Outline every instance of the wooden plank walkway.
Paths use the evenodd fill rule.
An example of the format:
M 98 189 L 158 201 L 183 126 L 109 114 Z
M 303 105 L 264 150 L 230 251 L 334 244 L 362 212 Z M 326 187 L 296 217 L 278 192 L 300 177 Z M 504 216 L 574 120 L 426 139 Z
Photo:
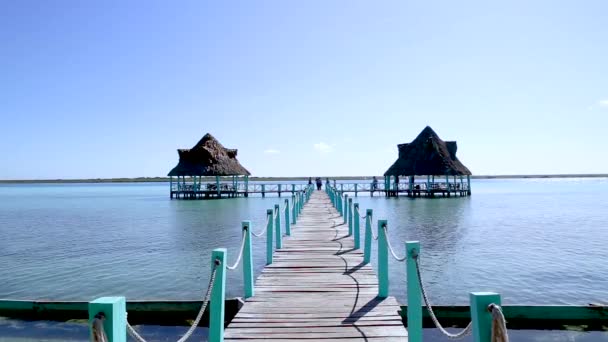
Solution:
M 376 297 L 378 292 L 377 279 L 370 264 L 364 264 L 362 250 L 354 250 L 354 240 L 348 236 L 348 226 L 343 223 L 343 219 L 333 207 L 327 194 L 322 191 L 315 191 L 299 217 L 296 225 L 292 226 L 292 236 L 283 238 L 283 248 L 275 252 L 273 264 L 266 266 L 255 284 L 255 296 L 248 299 L 225 331 L 225 340 L 270 340 L 274 342 L 292 340 L 321 341 L 335 340 L 344 341 L 407 341 L 407 332 L 398 313 L 399 305 L 393 297 L 382 299 Z

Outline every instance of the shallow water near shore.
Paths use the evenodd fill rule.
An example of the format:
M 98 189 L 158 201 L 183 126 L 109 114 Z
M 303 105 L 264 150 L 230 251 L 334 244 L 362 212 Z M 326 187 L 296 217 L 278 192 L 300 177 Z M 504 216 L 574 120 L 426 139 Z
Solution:
M 123 295 L 130 299 L 200 299 L 209 277 L 211 249 L 227 247 L 230 264 L 240 244 L 241 221 L 251 219 L 254 231 L 261 230 L 266 221 L 266 210 L 285 200 L 274 197 L 254 197 L 205 201 L 169 200 L 167 183 L 122 183 L 118 184 L 20 184 L 0 185 L 0 261 L 0 298 L 23 299 L 87 300 L 106 295 Z M 421 261 L 424 281 L 434 304 L 466 304 L 470 291 L 495 291 L 501 293 L 505 304 L 568 304 L 607 303 L 608 265 L 605 261 L 605 243 L 608 238 L 608 179 L 596 179 L 550 179 L 474 180 L 472 197 L 427 199 L 371 197 L 361 193 L 354 201 L 360 203 L 362 215 L 368 207 L 374 210 L 374 219 L 388 219 L 391 242 L 402 255 L 405 240 L 420 240 L 422 247 Z M 405 266 L 391 259 L 391 293 L 405 305 Z M 241 270 L 229 273 L 227 296 L 242 296 Z M 262 238 L 253 240 L 256 274 L 260 272 L 265 262 L 265 242 Z

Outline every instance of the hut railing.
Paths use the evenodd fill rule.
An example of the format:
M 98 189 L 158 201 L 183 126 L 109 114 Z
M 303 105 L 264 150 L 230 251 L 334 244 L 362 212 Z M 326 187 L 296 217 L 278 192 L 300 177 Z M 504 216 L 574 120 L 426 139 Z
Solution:
M 278 204 L 272 209 L 267 209 L 266 222 L 261 231 L 254 233 L 252 222 L 248 220 L 241 223 L 241 229 L 242 233 L 240 247 L 234 262 L 229 265 L 227 249 L 223 248 L 214 249 L 211 255 L 211 274 L 199 312 L 190 328 L 177 342 L 182 342 L 189 338 L 199 324 L 208 305 L 209 307 L 209 342 L 220 342 L 224 340 L 225 293 L 228 271 L 237 270 L 240 265 L 243 273 L 243 291 L 245 299 L 251 297 L 255 294 L 252 245 L 252 237 L 261 237 L 266 236 L 267 264 L 271 264 L 274 250 L 282 247 L 283 232 L 281 228 L 284 227 L 286 235 L 291 235 L 290 217 L 295 222 L 302 211 L 303 205 L 309 200 L 314 188 L 307 186 L 303 189 L 295 193 L 292 202 L 285 198 L 283 208 Z M 135 340 L 141 342 L 146 341 L 135 328 L 128 324 L 125 297 L 101 297 L 89 303 L 88 308 L 91 333 L 91 341 L 127 342 L 127 333 Z
M 435 326 L 447 337 L 451 339 L 458 339 L 473 334 L 473 342 L 508 341 L 506 326 L 501 307 L 501 295 L 491 292 L 471 292 L 469 295 L 471 311 L 471 321 L 465 329 L 456 334 L 446 331 L 438 320 L 433 311 L 428 292 L 422 279 L 421 250 L 419 241 L 405 241 L 403 248 L 403 256 L 400 255 L 391 242 L 388 232 L 388 220 L 376 220 L 377 234 L 373 234 L 373 213 L 372 209 L 367 209 L 365 216 L 360 215 L 358 202 L 351 206 L 353 200 L 336 188 L 330 186 L 326 190 L 334 207 L 346 217 L 349 229 L 349 235 L 353 235 L 355 240 L 355 248 L 359 247 L 359 235 L 360 219 L 365 219 L 364 248 L 364 263 L 369 263 L 371 259 L 372 242 L 377 240 L 377 254 L 378 298 L 386 298 L 389 294 L 389 255 L 397 261 L 406 263 L 408 341 L 415 342 L 422 342 L 422 307 L 423 301 Z

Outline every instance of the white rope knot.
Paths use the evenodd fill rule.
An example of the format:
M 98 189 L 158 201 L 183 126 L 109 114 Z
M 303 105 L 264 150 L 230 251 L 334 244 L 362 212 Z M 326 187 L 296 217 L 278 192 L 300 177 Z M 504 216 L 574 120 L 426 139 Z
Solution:
M 503 314 L 501 307 L 498 305 L 493 303 L 488 306 L 488 309 L 492 315 L 492 329 L 491 342 L 509 342 L 508 334 L 506 326 L 506 321 Z
M 95 315 L 92 323 L 92 327 L 93 341 L 96 342 L 108 342 L 108 340 L 104 327 L 105 314 L 101 312 L 99 312 L 99 313 Z

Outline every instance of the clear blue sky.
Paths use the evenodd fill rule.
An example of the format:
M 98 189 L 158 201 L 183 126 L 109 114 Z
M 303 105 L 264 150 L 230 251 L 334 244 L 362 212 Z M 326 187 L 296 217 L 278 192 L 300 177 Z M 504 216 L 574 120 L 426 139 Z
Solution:
M 178 162 L 176 148 L 189 148 L 209 131 L 227 147 L 239 148 L 239 160 L 256 176 L 370 175 L 383 173 L 397 157 L 397 143 L 409 142 L 428 124 L 445 140 L 458 140 L 458 157 L 476 174 L 607 173 L 608 163 L 608 1 L 588 1 L 346 1 L 28 1 L 0 1 L 0 179 L 163 176 Z

